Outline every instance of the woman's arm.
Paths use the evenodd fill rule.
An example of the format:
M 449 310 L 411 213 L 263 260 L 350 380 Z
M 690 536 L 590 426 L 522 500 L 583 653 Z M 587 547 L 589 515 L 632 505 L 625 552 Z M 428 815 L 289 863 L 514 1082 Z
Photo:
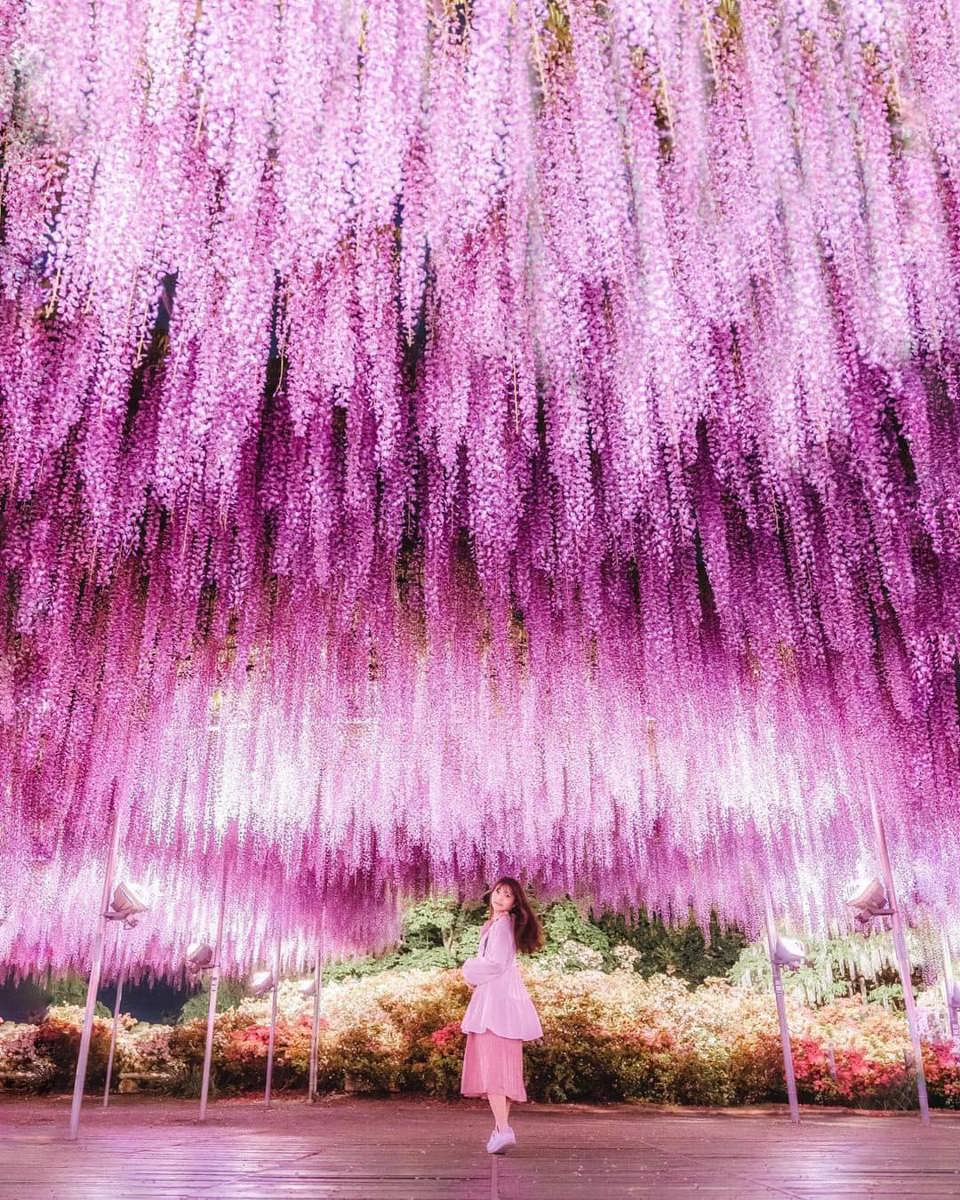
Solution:
M 465 961 L 462 967 L 462 973 L 467 982 L 473 987 L 501 976 L 510 964 L 513 948 L 513 935 L 509 916 L 495 920 L 488 935 L 485 955 L 481 957 L 473 957 Z

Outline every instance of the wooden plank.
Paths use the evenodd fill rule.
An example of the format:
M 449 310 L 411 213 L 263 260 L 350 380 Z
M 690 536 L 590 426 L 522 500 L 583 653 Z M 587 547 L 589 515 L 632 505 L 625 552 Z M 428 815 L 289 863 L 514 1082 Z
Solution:
M 381 1101 L 350 1097 L 312 1105 L 281 1097 L 269 1111 L 256 1101 L 224 1101 L 212 1106 L 206 1126 L 196 1123 L 197 1103 L 134 1096 L 117 1098 L 106 1111 L 91 1104 L 84 1111 L 79 1144 L 66 1141 L 69 1106 L 61 1099 L 0 1099 L 0 1200 L 222 1200 L 541 1200 L 682 1200 L 847 1200 L 956 1200 L 960 1195 L 960 1115 L 938 1113 L 928 1131 L 910 1114 L 812 1113 L 795 1129 L 780 1112 L 653 1109 L 622 1105 L 605 1108 L 524 1106 L 513 1117 L 520 1144 L 508 1157 L 491 1159 L 484 1151 L 491 1118 L 480 1104 L 393 1098 Z

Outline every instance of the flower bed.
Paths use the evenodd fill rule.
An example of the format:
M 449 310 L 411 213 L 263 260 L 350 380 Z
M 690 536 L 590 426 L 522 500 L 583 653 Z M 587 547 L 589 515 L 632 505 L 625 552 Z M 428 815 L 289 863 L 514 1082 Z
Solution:
M 567 972 L 551 965 L 528 966 L 525 976 L 544 1023 L 545 1038 L 525 1049 L 530 1098 L 556 1102 L 630 1100 L 724 1106 L 784 1100 L 785 1094 L 773 997 L 714 978 L 695 990 L 675 977 L 656 975 L 646 980 L 632 970 Z M 331 982 L 323 992 L 324 1025 L 319 1046 L 320 1091 L 414 1091 L 439 1096 L 457 1096 L 464 1041 L 458 1026 L 469 991 L 455 970 L 408 970 Z M 904 1108 L 915 1103 L 913 1080 L 905 1058 L 908 1044 L 903 1016 L 853 998 L 813 1008 L 792 1000 L 789 1005 L 798 1086 L 802 1102 Z M 182 1095 L 197 1094 L 206 1024 L 201 1018 L 176 1026 L 151 1026 L 124 1018 L 118 1043 L 116 1072 L 157 1078 L 165 1088 Z M 40 1026 L 0 1025 L 0 1069 L 35 1090 L 68 1087 L 75 1059 L 80 1009 L 52 1008 Z M 214 1049 L 214 1085 L 220 1092 L 256 1090 L 263 1087 L 268 1037 L 266 1000 L 247 1000 L 216 1018 Z M 281 986 L 274 1080 L 275 1088 L 305 1088 L 309 1064 L 310 1006 L 290 983 Z M 939 1041 L 925 1046 L 924 1059 L 931 1104 L 960 1108 L 960 1067 L 952 1047 Z M 102 1083 L 110 1024 L 96 1022 L 89 1084 Z

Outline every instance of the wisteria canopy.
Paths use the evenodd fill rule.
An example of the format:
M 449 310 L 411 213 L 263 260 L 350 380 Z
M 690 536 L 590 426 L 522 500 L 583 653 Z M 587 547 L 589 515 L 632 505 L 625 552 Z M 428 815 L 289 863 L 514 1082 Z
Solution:
M 852 874 L 871 865 L 868 795 L 878 797 L 907 904 L 941 915 L 960 902 L 960 300 L 960 26 L 954 6 L 931 0 L 0 0 L 0 573 L 0 772 L 3 851 L 1 958 L 23 970 L 82 962 L 88 952 L 114 803 L 121 813 L 123 870 L 154 885 L 158 903 L 127 950 L 145 970 L 177 971 L 186 940 L 212 926 L 221 861 L 227 856 L 228 961 L 245 967 L 282 934 L 286 961 L 307 962 L 322 918 L 333 943 L 375 941 L 398 894 L 445 886 L 468 892 L 507 868 L 540 890 L 755 921 L 764 880 L 794 918 L 819 927 L 840 915 Z

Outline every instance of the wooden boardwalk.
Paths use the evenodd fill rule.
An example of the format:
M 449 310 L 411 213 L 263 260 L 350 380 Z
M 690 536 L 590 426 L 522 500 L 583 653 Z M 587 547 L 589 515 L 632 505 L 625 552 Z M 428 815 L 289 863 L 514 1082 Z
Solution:
M 107 1113 L 88 1100 L 78 1144 L 67 1142 L 67 1100 L 0 1100 L 0 1200 L 401 1200 L 618 1200 L 623 1197 L 663 1200 L 696 1197 L 712 1200 L 841 1200 L 867 1197 L 894 1200 L 960 1199 L 960 1114 L 936 1114 L 931 1130 L 924 1130 L 915 1116 L 810 1112 L 798 1130 L 778 1111 L 656 1110 L 626 1106 L 604 1108 L 525 1106 L 514 1120 L 520 1144 L 510 1157 L 492 1160 L 483 1150 L 490 1122 L 480 1103 L 333 1098 L 311 1107 L 285 1098 L 268 1111 L 255 1101 L 222 1101 L 211 1105 L 207 1126 L 196 1124 L 196 1102 L 125 1097 L 114 1101 Z

